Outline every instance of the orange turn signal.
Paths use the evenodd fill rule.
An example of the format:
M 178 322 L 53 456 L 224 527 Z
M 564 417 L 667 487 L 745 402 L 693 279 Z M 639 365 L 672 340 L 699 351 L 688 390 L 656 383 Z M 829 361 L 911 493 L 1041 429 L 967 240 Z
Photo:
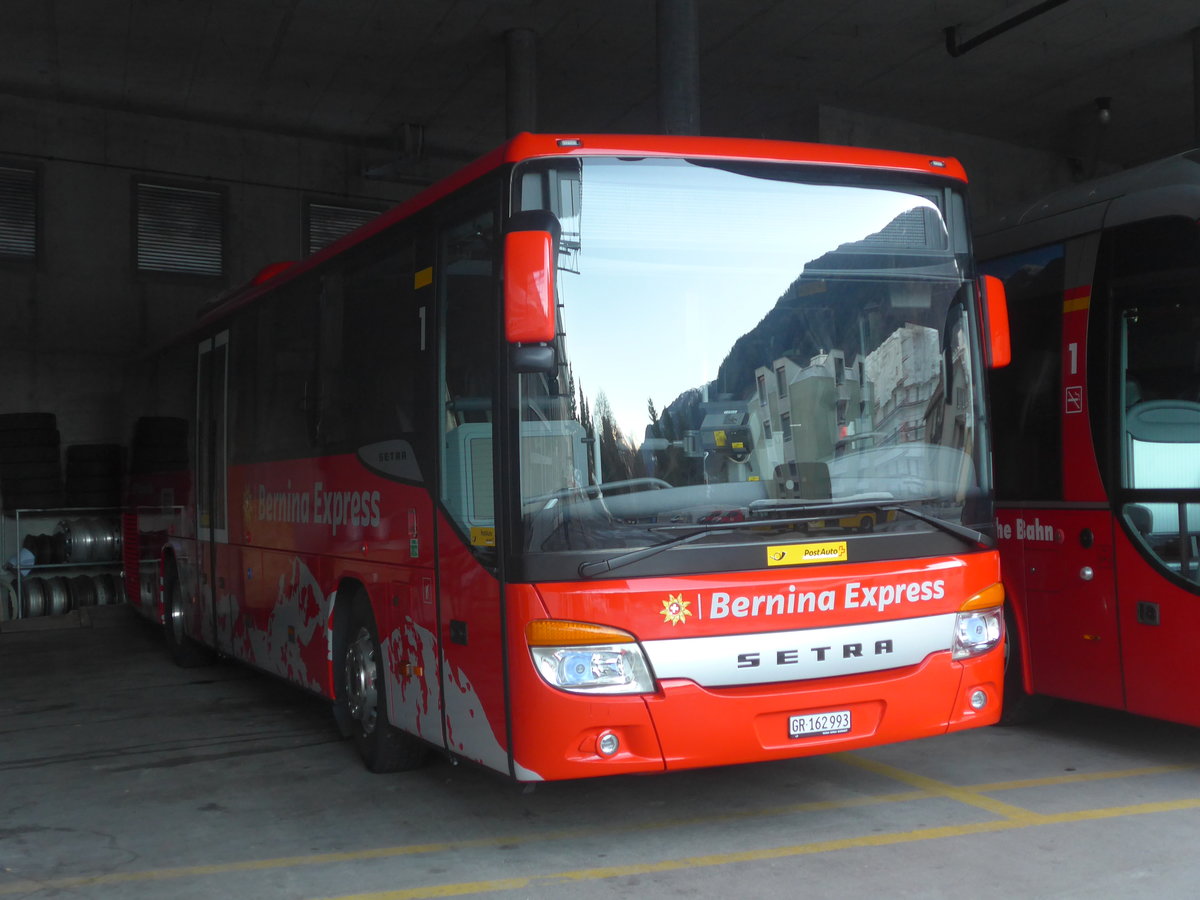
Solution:
M 1003 606 L 1006 597 L 1002 583 L 995 583 L 967 600 L 959 609 L 963 611 L 981 609 L 999 606 Z
M 603 645 L 635 642 L 634 637 L 625 631 L 597 624 L 557 620 L 542 619 L 529 622 L 525 627 L 526 639 L 529 646 L 572 646 Z

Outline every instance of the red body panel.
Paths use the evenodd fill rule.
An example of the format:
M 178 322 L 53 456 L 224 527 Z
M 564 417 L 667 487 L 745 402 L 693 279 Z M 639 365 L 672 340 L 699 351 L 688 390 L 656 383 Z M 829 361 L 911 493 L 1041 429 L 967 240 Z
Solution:
M 1132 712 L 1200 727 L 1200 700 L 1193 689 L 1200 671 L 1195 638 L 1200 631 L 1200 599 L 1193 592 L 1171 583 L 1143 557 L 1124 533 L 1118 528 L 1116 557 L 1120 595 L 1118 615 L 1122 639 L 1126 708 Z M 1139 603 L 1149 602 L 1157 605 L 1157 619 L 1151 623 L 1138 616 Z
M 504 772 L 508 771 L 505 690 L 500 589 L 498 581 L 478 563 L 445 517 L 439 515 L 440 628 L 438 634 L 442 656 L 442 689 L 444 694 L 447 746 L 453 752 L 465 758 Z
M 1026 641 L 1026 658 L 1032 692 L 1114 707 L 1122 707 L 1121 646 L 1118 624 L 1111 513 L 1104 509 L 1023 508 L 1001 510 L 997 516 L 1005 586 L 1016 606 L 1019 627 Z M 1081 538 L 1085 531 L 1092 535 L 1092 545 L 1085 547 Z M 1088 580 L 1083 577 L 1086 568 L 1092 573 Z
M 1084 286 L 1067 291 L 1064 297 L 1062 329 L 1062 374 L 1063 395 L 1062 402 L 1063 492 L 1064 500 L 1075 503 L 1105 501 L 1105 496 L 1092 438 L 1087 366 L 1087 333 L 1091 286 Z
M 999 560 L 994 552 L 963 557 L 823 567 L 814 572 L 797 570 L 549 585 L 507 588 L 514 754 L 518 777 L 564 778 L 729 764 L 809 755 L 931 735 L 997 721 L 1003 673 L 1003 648 L 963 662 L 953 662 L 948 651 L 932 654 L 918 664 L 849 676 L 734 687 L 704 687 L 685 679 L 662 679 L 659 692 L 643 697 L 574 694 L 552 688 L 536 673 L 524 639 L 524 621 L 545 616 L 612 625 L 627 630 L 643 641 L 769 632 L 859 624 L 956 612 L 969 597 L 999 580 Z M 714 594 L 719 611 L 723 594 L 753 596 L 792 592 L 830 593 L 830 608 L 766 615 L 761 603 L 755 616 L 753 599 L 743 615 L 712 618 Z M 786 735 L 789 715 L 846 709 L 853 711 L 854 729 L 848 734 L 792 740 Z M 941 598 L 903 600 L 885 607 L 846 604 L 863 599 L 863 588 L 932 581 L 944 581 Z M 597 740 L 608 731 L 619 736 L 621 751 L 608 758 L 597 751 Z M 663 613 L 671 599 L 683 597 L 692 613 L 681 620 Z M 985 689 L 991 701 L 983 711 L 974 711 L 967 700 L 974 689 Z

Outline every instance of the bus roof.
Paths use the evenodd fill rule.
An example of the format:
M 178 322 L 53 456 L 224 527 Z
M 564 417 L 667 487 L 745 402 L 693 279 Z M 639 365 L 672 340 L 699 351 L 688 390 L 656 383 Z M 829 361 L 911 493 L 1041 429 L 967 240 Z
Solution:
M 246 303 L 281 281 L 288 281 L 324 260 L 408 217 L 497 168 L 530 159 L 552 157 L 625 156 L 803 163 L 820 166 L 883 170 L 945 177 L 965 183 L 968 178 L 957 159 L 894 151 L 820 144 L 755 139 L 656 135 L 539 134 L 521 133 L 458 171 L 390 209 L 354 231 L 303 260 L 291 264 L 275 263 L 265 267 L 249 282 L 218 297 L 201 312 L 201 326 Z
M 1193 150 L 1054 191 L 1036 199 L 1026 201 L 980 219 L 974 229 L 979 257 L 988 258 L 1067 238 L 1097 229 L 1175 212 L 1200 217 L 1200 150 Z

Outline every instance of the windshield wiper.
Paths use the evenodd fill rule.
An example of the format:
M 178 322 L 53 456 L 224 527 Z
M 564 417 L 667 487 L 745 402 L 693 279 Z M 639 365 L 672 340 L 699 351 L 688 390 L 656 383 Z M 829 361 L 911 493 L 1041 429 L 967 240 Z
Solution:
M 581 577 L 589 577 L 617 569 L 657 554 L 665 550 L 693 542 L 707 536 L 734 533 L 747 530 L 761 531 L 766 528 L 785 528 L 811 521 L 811 516 L 764 520 L 756 520 L 704 525 L 662 525 L 653 527 L 648 530 L 664 532 L 687 529 L 687 533 L 651 546 L 637 548 L 603 560 L 581 563 L 578 570 Z
M 586 578 L 614 570 L 657 554 L 669 548 L 684 545 L 709 535 L 732 532 L 738 529 L 729 525 L 719 526 L 700 526 L 698 530 L 651 546 L 634 549 L 603 560 L 581 563 L 578 568 L 579 575 Z
M 995 546 L 993 539 L 982 533 L 966 526 L 930 515 L 918 509 L 901 505 L 888 505 L 879 508 L 884 511 L 894 510 L 929 524 L 947 533 L 960 538 L 966 542 L 990 549 Z
M 803 501 L 762 499 L 751 502 L 748 507 L 752 516 L 781 512 L 786 513 L 804 513 L 804 521 L 825 518 L 832 514 L 870 510 L 878 511 L 884 508 L 883 503 L 892 498 L 885 496 L 872 496 L 868 499 L 839 501 L 826 500 L 809 502 Z M 778 521 L 774 519 L 764 519 L 769 522 Z
M 911 506 L 876 501 L 820 501 L 812 503 L 800 503 L 759 500 L 750 504 L 751 514 L 775 512 L 797 513 L 804 512 L 815 518 L 820 518 L 822 513 L 836 515 L 848 512 L 873 511 L 881 513 L 895 511 L 919 520 L 968 543 L 991 549 L 994 545 L 993 540 L 977 530 L 931 515 Z
M 752 514 L 767 511 L 794 513 L 803 512 L 803 516 L 789 516 L 784 518 L 754 519 L 742 522 L 695 526 L 684 525 L 661 526 L 652 530 L 664 531 L 688 528 L 688 533 L 651 546 L 637 548 L 606 559 L 581 563 L 578 568 L 579 575 L 586 578 L 603 574 L 655 555 L 666 550 L 694 542 L 706 536 L 733 533 L 749 529 L 760 530 L 766 527 L 788 527 L 825 518 L 831 514 L 869 510 L 879 512 L 896 511 L 917 519 L 970 544 L 991 549 L 995 544 L 987 535 L 963 525 L 945 520 L 908 506 L 886 503 L 854 501 L 821 502 L 809 504 L 775 504 L 770 501 L 756 501 L 749 506 Z

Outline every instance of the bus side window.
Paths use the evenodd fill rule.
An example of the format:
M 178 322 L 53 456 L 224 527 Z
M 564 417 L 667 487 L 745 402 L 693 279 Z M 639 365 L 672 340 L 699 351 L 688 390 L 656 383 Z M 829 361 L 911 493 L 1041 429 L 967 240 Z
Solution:
M 318 421 L 318 437 L 323 448 L 332 452 L 354 451 L 370 443 L 405 438 L 419 445 L 420 416 L 417 398 L 427 393 L 425 358 L 421 351 L 421 324 L 413 282 L 414 248 L 411 240 L 398 241 L 388 234 L 383 245 L 377 240 L 343 266 L 327 273 L 322 279 L 321 400 Z
M 1119 464 L 1113 468 L 1126 488 L 1132 491 L 1184 492 L 1200 489 L 1200 355 L 1195 341 L 1200 319 L 1194 300 L 1197 284 L 1194 262 L 1200 249 L 1200 231 L 1189 217 L 1165 217 L 1126 224 L 1105 232 L 1099 255 L 1110 266 L 1101 290 L 1112 297 L 1105 311 L 1113 333 L 1111 343 L 1114 360 L 1112 415 L 1106 420 L 1119 449 Z M 1198 580 L 1197 560 L 1200 555 L 1200 504 L 1187 501 L 1186 495 L 1150 497 L 1134 493 L 1123 508 L 1127 520 L 1162 565 L 1186 579 Z
M 495 516 L 492 437 L 492 413 L 495 401 L 497 295 L 494 260 L 497 248 L 494 211 L 487 210 L 443 228 L 439 237 L 440 280 L 441 382 L 439 389 L 443 435 L 442 499 L 452 515 L 476 547 L 493 546 Z
M 258 345 L 253 355 L 255 396 L 253 404 L 258 413 L 255 422 L 254 455 L 259 458 L 295 458 L 311 454 L 315 424 L 317 340 L 318 336 L 317 295 L 318 286 L 314 279 L 306 278 L 286 287 L 266 300 L 255 313 Z

